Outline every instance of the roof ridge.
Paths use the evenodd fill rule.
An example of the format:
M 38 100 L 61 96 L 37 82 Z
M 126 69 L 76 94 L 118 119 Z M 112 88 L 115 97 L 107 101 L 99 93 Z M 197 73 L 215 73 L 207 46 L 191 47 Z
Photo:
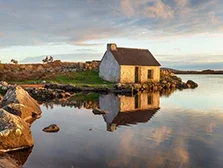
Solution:
M 122 47 L 117 47 L 117 49 L 129 49 L 142 50 L 150 50 L 148 49 L 136 48 L 132 48 Z

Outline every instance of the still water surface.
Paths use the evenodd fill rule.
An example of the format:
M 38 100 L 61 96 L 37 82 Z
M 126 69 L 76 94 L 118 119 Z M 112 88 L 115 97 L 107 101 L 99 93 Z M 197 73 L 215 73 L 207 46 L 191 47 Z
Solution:
M 157 94 L 140 95 L 136 98 L 110 95 L 100 95 L 98 100 L 92 100 L 87 103 L 83 101 L 75 105 L 76 107 L 56 105 L 50 105 L 54 108 L 42 104 L 42 117 L 34 122 L 32 126 L 32 131 L 35 141 L 35 145 L 28 159 L 24 165 L 27 168 L 77 168 L 100 167 L 123 168 L 170 167 L 210 167 L 217 168 L 223 167 L 223 76 L 219 75 L 181 75 L 183 80 L 192 79 L 200 85 L 197 89 L 191 90 L 176 91 L 168 97 Z M 57 124 L 60 128 L 59 133 L 46 133 L 41 130 L 52 123 Z M 94 115 L 91 109 L 87 109 L 83 107 L 91 108 L 98 105 L 105 110 L 110 112 L 105 115 Z

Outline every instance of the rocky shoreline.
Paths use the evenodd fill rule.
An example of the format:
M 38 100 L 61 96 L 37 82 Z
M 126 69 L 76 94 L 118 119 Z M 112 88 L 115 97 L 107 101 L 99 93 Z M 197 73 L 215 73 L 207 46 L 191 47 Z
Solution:
M 1 97 L 0 104 L 0 166 L 6 166 L 10 168 L 13 167 L 20 167 L 23 165 L 18 164 L 16 160 L 9 155 L 8 152 L 22 150 L 20 149 L 32 148 L 34 144 L 34 139 L 33 139 L 30 127 L 33 121 L 40 117 L 42 112 L 39 105 L 36 100 L 33 99 L 22 87 L 18 86 L 10 86 L 12 85 L 4 86 L 8 84 L 5 82 L 1 82 L 1 85 L 4 85 L 2 89 L 8 89 L 4 97 Z
M 188 82 L 183 82 L 181 78 L 178 77 L 170 71 L 168 70 L 164 70 L 166 71 L 161 71 L 161 78 L 159 83 L 149 82 L 150 83 L 137 84 L 139 83 L 133 84 L 122 84 L 118 83 L 111 87 L 102 86 L 98 87 L 91 87 L 87 85 L 81 86 L 77 86 L 69 84 L 65 84 L 47 83 L 43 87 L 37 88 L 39 87 L 26 87 L 25 90 L 36 100 L 40 102 L 45 102 L 50 101 L 56 99 L 66 99 L 70 97 L 75 93 L 82 92 L 84 93 L 89 92 L 101 93 L 108 94 L 106 93 L 125 94 L 134 94 L 138 92 L 150 92 L 159 91 L 162 93 L 169 92 L 173 92 L 174 90 L 191 89 L 198 87 L 198 84 L 191 80 L 186 81 Z M 9 85 L 5 82 L 0 82 L 0 92 L 5 92 L 10 88 L 14 86 L 10 85 Z
M 103 86 L 99 87 L 91 87 L 86 85 L 81 87 L 69 84 L 65 84 L 47 83 L 38 87 L 25 87 L 24 89 L 18 85 L 11 85 L 4 81 L 0 82 L 0 152 L 1 156 L 0 160 L 0 164 L 12 164 L 12 168 L 15 165 L 14 160 L 10 158 L 8 154 L 4 154 L 5 152 L 14 151 L 26 148 L 31 148 L 34 144 L 34 140 L 30 128 L 31 124 L 37 119 L 41 116 L 41 111 L 39 103 L 50 102 L 57 102 L 61 104 L 67 103 L 71 105 L 83 105 L 74 100 L 73 101 L 71 97 L 74 95 L 79 95 L 76 93 L 82 92 L 86 94 L 92 92 L 105 94 L 109 93 L 120 94 L 136 94 L 139 92 L 160 92 L 161 95 L 168 95 L 178 89 L 180 90 L 189 88 L 192 89 L 198 87 L 198 84 L 197 84 L 191 80 L 184 82 L 180 78 L 176 76 L 170 71 L 166 70 L 161 72 L 161 78 L 159 83 L 154 83 L 152 82 L 140 84 L 122 84 L 118 83 L 111 87 L 107 87 Z M 49 132 L 55 132 L 59 131 L 59 127 L 53 124 L 48 127 L 45 128 L 44 131 Z M 98 102 L 89 101 L 89 105 L 91 108 L 98 109 Z M 95 110 L 94 113 L 99 114 L 104 113 L 99 110 Z

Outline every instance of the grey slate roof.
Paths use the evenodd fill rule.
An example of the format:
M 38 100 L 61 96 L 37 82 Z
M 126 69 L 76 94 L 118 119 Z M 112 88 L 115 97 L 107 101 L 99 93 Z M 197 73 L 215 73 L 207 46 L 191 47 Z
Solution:
M 120 65 L 130 65 L 147 66 L 162 66 L 159 63 L 150 52 L 149 50 L 145 49 L 141 49 L 127 48 L 123 48 L 117 47 L 117 50 L 111 50 L 112 53 L 117 61 Z

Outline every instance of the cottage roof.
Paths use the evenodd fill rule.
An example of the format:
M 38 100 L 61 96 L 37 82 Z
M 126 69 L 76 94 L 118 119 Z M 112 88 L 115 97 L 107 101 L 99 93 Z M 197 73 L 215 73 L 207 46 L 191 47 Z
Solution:
M 112 123 L 118 125 L 116 126 L 120 125 L 124 125 L 140 123 L 147 122 L 150 120 L 157 111 L 159 108 L 151 110 L 141 110 L 126 112 L 119 112 L 117 116 L 113 119 Z
M 123 48 L 117 47 L 116 50 L 110 50 L 119 64 L 122 65 L 131 65 L 148 66 L 160 66 L 159 62 L 158 62 L 150 52 L 149 50 L 145 49 L 126 48 Z

